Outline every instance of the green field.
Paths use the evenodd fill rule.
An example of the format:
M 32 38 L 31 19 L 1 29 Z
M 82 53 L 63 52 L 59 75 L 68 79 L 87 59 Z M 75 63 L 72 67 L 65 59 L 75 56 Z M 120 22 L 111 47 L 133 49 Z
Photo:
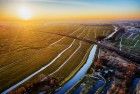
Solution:
M 82 41 L 58 35 L 46 33 L 49 32 L 58 33 L 75 36 L 78 37 L 90 40 L 95 41 L 98 36 L 105 36 L 112 32 L 114 30 L 113 29 L 112 25 L 97 25 L 65 24 L 37 24 L 33 25 L 29 24 L 19 24 L 21 25 L 14 23 L 0 23 L 0 92 L 8 88 L 27 77 L 49 63 L 53 60 L 63 51 L 64 51 L 52 64 L 32 78 L 29 82 L 32 82 L 32 80 L 37 78 L 41 75 L 45 75 L 46 76 L 50 75 L 58 79 L 59 79 L 60 83 L 62 82 L 77 71 L 86 61 L 87 55 L 88 57 L 89 50 L 92 44 L 87 43 Z
M 138 37 L 133 40 L 134 39 L 129 39 L 123 38 L 122 41 L 122 46 L 125 48 L 123 49 L 128 49 L 129 52 L 133 54 L 139 55 L 140 57 L 140 35 L 139 33 Z
M 118 47 L 120 50 L 123 50 L 128 52 L 129 53 L 140 56 L 140 33 L 139 32 L 135 32 L 131 31 L 133 32 L 125 32 L 121 34 L 117 34 L 116 37 L 114 37 L 115 40 L 113 42 L 114 46 Z

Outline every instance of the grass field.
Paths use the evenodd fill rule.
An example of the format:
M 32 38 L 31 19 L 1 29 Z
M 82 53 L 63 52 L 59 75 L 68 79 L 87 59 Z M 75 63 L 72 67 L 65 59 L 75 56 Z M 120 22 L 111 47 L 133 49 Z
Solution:
M 52 64 L 32 78 L 29 82 L 36 78 L 42 74 L 46 76 L 51 75 L 56 78 L 58 78 L 61 83 L 64 79 L 66 79 L 81 63 L 82 65 L 86 62 L 85 58 L 88 55 L 89 51 L 88 51 L 92 44 L 91 44 L 81 41 L 67 37 L 63 37 L 59 35 L 52 34 L 46 33 L 49 32 L 60 33 L 74 36 L 95 41 L 98 36 L 105 36 L 109 34 L 109 33 L 113 31 L 113 27 L 110 25 L 92 25 L 70 24 L 45 24 L 37 25 L 39 24 L 32 25 L 28 24 L 4 23 L 0 23 L 0 92 L 1 92 L 9 87 L 10 87 L 30 75 L 44 66 L 52 62 Z
M 140 33 L 139 32 L 135 32 L 131 31 L 132 32 L 128 31 L 130 32 L 127 31 L 123 33 L 120 35 L 119 33 L 115 38 L 115 40 L 114 45 L 120 49 L 121 50 L 123 50 L 133 54 L 136 55 L 140 56 Z

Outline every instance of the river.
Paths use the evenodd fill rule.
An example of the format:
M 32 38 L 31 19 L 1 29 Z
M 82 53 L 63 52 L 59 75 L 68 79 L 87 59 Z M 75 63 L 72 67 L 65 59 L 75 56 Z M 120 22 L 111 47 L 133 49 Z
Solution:
M 83 78 L 92 64 L 95 58 L 97 47 L 97 45 L 94 45 L 90 52 L 89 56 L 86 63 L 85 64 L 72 78 L 59 89 L 55 94 L 64 94 L 65 93 L 76 84 L 79 80 Z
M 84 79 L 85 74 L 86 74 L 88 69 L 89 69 L 93 62 L 96 54 L 97 46 L 98 45 L 94 45 L 91 51 L 90 52 L 89 56 L 86 63 L 85 64 L 74 76 L 73 78 L 72 78 L 66 83 L 58 90 L 57 91 L 55 94 L 65 94 L 70 88 L 74 87 L 76 83 L 78 83 L 83 77 Z M 93 86 L 94 87 L 90 90 L 95 92 L 102 86 L 104 85 L 102 84 L 106 83 L 102 80 L 101 80 L 97 81 L 97 83 Z M 107 39 L 113 36 L 118 30 L 118 29 L 115 25 L 114 28 L 114 32 L 109 35 L 106 39 Z M 81 85 L 77 90 L 76 88 L 75 94 L 77 91 L 77 94 L 80 93 L 80 92 L 82 89 Z

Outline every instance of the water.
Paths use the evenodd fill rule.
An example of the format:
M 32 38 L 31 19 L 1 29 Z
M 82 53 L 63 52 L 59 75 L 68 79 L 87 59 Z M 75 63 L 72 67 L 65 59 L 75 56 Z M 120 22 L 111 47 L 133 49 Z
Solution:
M 102 80 L 98 80 L 95 84 L 95 86 L 94 84 L 91 90 L 90 90 L 88 94 L 92 94 L 96 93 L 97 90 L 105 84 L 106 83 Z
M 113 81 L 111 81 L 107 83 L 106 84 L 102 92 L 102 94 L 107 94 L 108 89 L 111 87 Z
M 81 79 L 84 77 L 87 72 L 87 71 L 90 67 L 92 64 L 95 57 L 97 46 L 98 45 L 94 45 L 90 52 L 89 56 L 86 63 L 76 74 L 76 75 L 65 84 L 64 83 L 63 87 L 61 87 L 59 91 L 55 93 L 58 94 L 62 94 L 66 93 L 69 89 L 75 85 L 75 83 L 76 83 Z
M 82 90 L 82 86 L 80 86 L 72 93 L 75 94 L 80 94 L 80 93 Z
M 133 94 L 134 91 L 137 85 L 140 80 L 140 78 L 135 78 L 132 82 L 131 88 L 130 92 Z

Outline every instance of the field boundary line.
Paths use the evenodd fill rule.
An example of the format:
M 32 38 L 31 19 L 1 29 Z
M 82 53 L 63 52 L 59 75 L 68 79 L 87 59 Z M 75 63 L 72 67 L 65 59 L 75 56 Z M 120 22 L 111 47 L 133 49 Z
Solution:
M 70 55 L 68 59 L 66 59 L 64 63 L 56 70 L 52 73 L 48 75 L 50 76 L 54 74 L 60 70 L 72 57 L 81 47 L 82 43 L 81 45 L 81 40 L 79 43 L 79 47 Z
M 9 88 L 0 94 L 6 94 L 15 89 L 19 86 L 33 77 L 45 69 L 49 66 L 57 59 L 67 50 L 72 47 L 73 44 L 75 40 L 75 38 L 72 43 L 69 45 L 71 46 L 69 46 L 60 53 L 48 64 L 41 68 L 37 71 L 27 77 L 21 81 L 14 85 Z

